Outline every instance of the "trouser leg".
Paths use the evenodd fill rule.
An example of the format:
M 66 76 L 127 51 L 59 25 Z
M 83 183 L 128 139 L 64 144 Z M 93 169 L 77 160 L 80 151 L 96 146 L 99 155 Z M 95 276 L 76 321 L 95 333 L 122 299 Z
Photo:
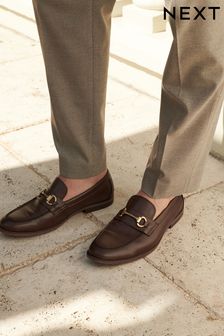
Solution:
M 221 7 L 214 21 L 211 10 L 207 9 L 203 12 L 207 20 L 200 19 L 188 21 L 180 20 L 179 16 L 176 20 L 171 19 L 171 25 L 173 33 L 173 42 L 164 72 L 162 85 L 160 119 L 158 136 L 156 138 L 143 176 L 141 189 L 155 198 L 162 198 L 191 192 L 199 188 L 204 165 L 210 149 L 224 94 L 224 1 L 218 0 L 214 4 Z M 214 6 L 213 0 L 204 0 L 203 5 L 200 0 L 183 1 L 177 0 L 172 4 L 179 11 L 180 6 L 196 6 L 200 8 L 204 6 Z
M 52 115 L 52 128 L 55 145 L 59 155 L 59 161 L 60 173 L 64 176 L 72 178 L 84 178 L 96 175 L 106 168 L 106 154 L 104 136 L 105 106 L 109 50 L 111 15 L 115 0 L 33 0 L 34 8 L 45 64 L 49 91 L 50 95 Z

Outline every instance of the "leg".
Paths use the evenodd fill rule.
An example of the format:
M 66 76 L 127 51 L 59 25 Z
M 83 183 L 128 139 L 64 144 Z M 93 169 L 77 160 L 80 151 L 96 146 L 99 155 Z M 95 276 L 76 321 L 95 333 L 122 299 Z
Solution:
M 217 14 L 216 20 L 212 20 L 212 12 L 207 9 L 206 14 L 206 21 L 200 19 L 193 21 L 171 20 L 174 39 L 164 73 L 162 87 L 161 106 L 159 132 L 152 149 L 143 178 L 141 190 L 145 193 L 155 198 L 169 197 L 194 191 L 199 187 L 204 165 L 210 149 L 224 94 L 224 37 L 223 33 L 224 27 L 224 11 L 223 2 L 219 0 L 215 3 L 222 8 Z M 202 7 L 200 0 L 188 1 L 188 5 Z M 182 1 L 172 1 L 178 12 Z M 203 6 L 209 6 L 213 5 L 211 0 L 203 1 Z
M 106 168 L 106 155 L 104 137 L 104 117 L 109 49 L 111 14 L 115 0 L 33 0 L 37 23 L 46 67 L 46 71 L 52 109 L 52 127 L 55 144 L 59 154 L 60 177 L 55 179 L 51 186 L 36 197 L 10 212 L 0 221 L 0 230 L 5 234 L 17 237 L 23 237 L 42 234 L 55 229 L 62 224 L 69 217 L 82 211 L 88 212 L 104 208 L 112 204 L 113 200 L 113 183 L 109 172 Z
M 33 0 L 37 24 L 44 57 L 52 110 L 52 127 L 55 144 L 59 155 L 60 174 L 66 178 L 82 179 L 96 175 L 106 169 L 106 155 L 104 137 L 104 119 L 109 49 L 111 14 L 115 0 Z
M 207 21 L 183 21 L 179 19 L 171 22 L 174 38 L 164 74 L 163 79 L 159 133 L 157 137 L 143 177 L 141 191 L 130 198 L 125 206 L 93 241 L 87 253 L 89 257 L 98 263 L 112 265 L 125 263 L 141 258 L 152 252 L 159 244 L 165 231 L 175 225 L 183 215 L 184 201 L 182 194 L 194 190 L 199 184 L 205 160 L 208 154 L 224 95 L 224 8 L 222 0 L 217 0 L 215 5 L 220 5 L 221 9 L 216 20 L 212 21 L 212 13 Z M 201 7 L 201 0 L 189 0 L 188 5 Z M 176 0 L 172 3 L 176 6 L 177 12 L 181 4 L 182 0 Z M 212 0 L 203 0 L 203 6 L 213 5 Z

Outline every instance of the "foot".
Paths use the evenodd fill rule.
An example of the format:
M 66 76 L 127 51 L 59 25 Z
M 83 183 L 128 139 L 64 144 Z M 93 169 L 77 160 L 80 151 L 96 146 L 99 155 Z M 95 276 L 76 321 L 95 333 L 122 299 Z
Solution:
M 67 187 L 67 192 L 64 198 L 63 197 L 63 201 L 66 201 L 84 192 L 93 186 L 105 176 L 107 172 L 107 169 L 95 176 L 83 179 L 73 179 L 67 178 L 61 175 L 59 175 L 59 177 Z
M 56 178 L 50 187 L 42 192 L 37 196 L 7 214 L 0 222 L 0 231 L 7 235 L 17 237 L 25 237 L 39 235 L 54 230 L 60 226 L 70 217 L 81 212 L 89 212 L 107 207 L 113 203 L 113 195 L 114 191 L 112 178 L 108 170 L 107 171 L 100 180 L 98 176 L 90 179 L 81 188 L 80 181 L 76 182 L 72 181 L 76 188 L 68 188 L 61 178 Z M 94 179 L 98 182 L 94 183 Z
M 182 195 L 173 198 L 159 215 L 156 218 L 156 209 L 153 203 L 146 198 L 139 195 L 133 195 L 128 201 L 125 207 L 118 212 L 115 216 L 98 235 L 91 244 L 87 252 L 87 256 L 96 263 L 107 265 L 116 265 L 130 262 L 144 257 L 156 249 L 167 229 L 173 227 L 179 220 L 182 217 L 184 208 L 184 200 Z
M 163 210 L 167 207 L 170 202 L 174 197 L 164 198 L 160 199 L 156 199 L 151 197 L 147 194 L 140 190 L 140 191 L 136 194 L 145 198 L 151 203 L 153 204 L 156 210 L 154 215 L 153 219 L 157 218 Z

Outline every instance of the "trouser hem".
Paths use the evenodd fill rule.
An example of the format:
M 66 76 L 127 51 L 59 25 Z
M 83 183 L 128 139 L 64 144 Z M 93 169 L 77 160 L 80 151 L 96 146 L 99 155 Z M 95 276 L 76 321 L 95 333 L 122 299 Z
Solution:
M 159 178 L 151 171 L 146 169 L 146 170 L 143 177 L 141 185 L 141 191 L 142 191 L 151 197 L 156 199 L 174 197 L 185 194 L 187 194 L 198 191 L 200 190 L 201 182 L 201 180 L 196 183 L 189 185 L 186 187 L 184 178 L 183 180 L 183 185 L 179 184 L 175 186 L 175 179 L 169 183 L 165 183 Z

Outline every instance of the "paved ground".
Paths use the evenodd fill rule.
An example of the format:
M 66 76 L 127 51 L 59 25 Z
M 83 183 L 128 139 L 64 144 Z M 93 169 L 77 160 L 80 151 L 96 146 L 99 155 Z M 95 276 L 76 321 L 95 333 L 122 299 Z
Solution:
M 223 288 L 224 270 L 224 163 L 213 158 L 208 158 L 200 190 L 186 197 L 185 217 L 173 229 L 166 233 L 158 249 L 146 258 L 125 266 L 111 267 L 97 267 L 87 259 L 85 253 L 92 239 L 107 222 L 125 203 L 128 197 L 138 190 L 145 164 L 157 131 L 159 109 L 160 79 L 169 45 L 169 33 L 144 38 L 151 44 L 151 54 L 146 49 L 144 58 L 140 47 L 132 50 L 130 41 L 119 20 L 115 20 L 112 38 L 106 120 L 106 138 L 108 150 L 108 165 L 113 176 L 116 189 L 115 202 L 110 208 L 87 215 L 77 215 L 56 231 L 39 237 L 27 239 L 9 239 L 0 234 L 0 336 L 108 335 L 123 336 L 147 336 L 224 336 L 224 292 Z M 14 13 L 3 8 L 1 12 L 0 40 L 1 44 L 0 72 L 1 76 L 0 181 L 0 216 L 38 193 L 50 183 L 57 173 L 57 155 L 53 145 L 49 120 L 49 102 L 41 53 L 30 4 L 21 0 L 22 10 L 13 7 Z M 1 1 L 0 5 L 10 8 L 11 0 Z M 141 58 L 141 66 L 133 64 Z

